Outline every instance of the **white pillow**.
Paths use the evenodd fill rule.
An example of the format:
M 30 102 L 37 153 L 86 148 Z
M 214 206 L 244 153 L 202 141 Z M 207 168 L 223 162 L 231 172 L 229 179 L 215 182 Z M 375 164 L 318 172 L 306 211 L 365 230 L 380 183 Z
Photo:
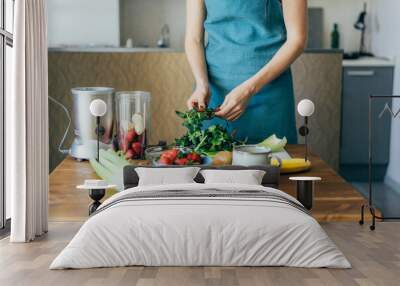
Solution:
M 257 185 L 262 185 L 262 180 L 266 172 L 261 170 L 203 170 L 199 173 L 201 173 L 205 180 L 205 184 L 218 183 L 231 183 L 238 184 Z
M 176 184 L 195 183 L 194 179 L 199 172 L 200 168 L 196 167 L 172 168 L 144 168 L 140 167 L 135 169 L 138 175 L 139 179 L 138 186 L 161 185 L 172 184 Z

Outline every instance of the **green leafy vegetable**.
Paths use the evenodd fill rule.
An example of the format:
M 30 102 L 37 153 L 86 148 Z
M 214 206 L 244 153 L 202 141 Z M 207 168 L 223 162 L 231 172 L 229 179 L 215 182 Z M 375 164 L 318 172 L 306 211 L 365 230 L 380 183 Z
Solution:
M 204 154 L 214 152 L 226 150 L 228 151 L 232 150 L 233 146 L 236 142 L 231 134 L 225 128 L 220 125 L 212 125 L 207 128 L 203 128 L 203 122 L 214 118 L 216 113 L 211 109 L 208 108 L 204 111 L 198 111 L 194 109 L 184 113 L 182 112 L 176 111 L 176 113 L 180 118 L 184 119 L 183 126 L 187 128 L 187 133 L 180 138 L 175 140 L 176 146 L 183 147 L 193 147 L 195 152 L 199 152 Z

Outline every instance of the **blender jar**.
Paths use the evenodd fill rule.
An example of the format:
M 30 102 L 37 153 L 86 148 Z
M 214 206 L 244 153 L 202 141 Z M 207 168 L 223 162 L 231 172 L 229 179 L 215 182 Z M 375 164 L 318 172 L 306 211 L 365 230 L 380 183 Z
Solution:
M 144 158 L 144 150 L 147 143 L 147 137 L 149 136 L 150 118 L 150 93 L 142 91 L 123 91 L 116 93 L 116 120 L 118 147 L 120 151 L 122 151 L 126 159 L 140 159 Z

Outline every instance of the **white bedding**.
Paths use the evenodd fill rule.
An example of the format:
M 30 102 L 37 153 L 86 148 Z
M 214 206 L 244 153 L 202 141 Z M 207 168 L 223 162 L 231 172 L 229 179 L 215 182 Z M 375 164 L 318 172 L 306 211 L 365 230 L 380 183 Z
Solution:
M 50 269 L 106 267 L 126 266 L 131 265 L 160 266 L 278 266 L 350 268 L 350 264 L 320 226 L 315 219 L 296 208 L 286 204 L 254 198 L 161 198 L 147 199 L 136 201 L 125 201 L 113 204 L 119 198 L 132 192 L 174 190 L 198 190 L 214 188 L 221 190 L 261 190 L 284 196 L 298 203 L 294 198 L 278 190 L 261 186 L 230 184 L 184 184 L 176 185 L 136 187 L 117 194 L 105 201 L 100 207 L 104 209 L 87 220 L 69 244 L 51 264 Z

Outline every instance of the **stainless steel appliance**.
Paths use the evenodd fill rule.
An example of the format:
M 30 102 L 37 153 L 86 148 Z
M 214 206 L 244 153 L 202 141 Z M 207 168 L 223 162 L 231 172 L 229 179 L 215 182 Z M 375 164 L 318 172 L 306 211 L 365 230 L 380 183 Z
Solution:
M 107 106 L 107 111 L 105 115 L 100 118 L 100 126 L 105 129 L 100 141 L 100 148 L 107 149 L 112 140 L 114 119 L 113 115 L 114 109 L 113 103 L 114 89 L 109 87 L 79 87 L 77 88 L 72 88 L 71 92 L 73 103 L 73 118 L 75 138 L 69 152 L 71 156 L 78 160 L 88 159 L 96 156 L 97 145 L 96 124 L 96 119 L 90 112 L 90 103 L 95 99 L 100 99 L 106 102 Z

